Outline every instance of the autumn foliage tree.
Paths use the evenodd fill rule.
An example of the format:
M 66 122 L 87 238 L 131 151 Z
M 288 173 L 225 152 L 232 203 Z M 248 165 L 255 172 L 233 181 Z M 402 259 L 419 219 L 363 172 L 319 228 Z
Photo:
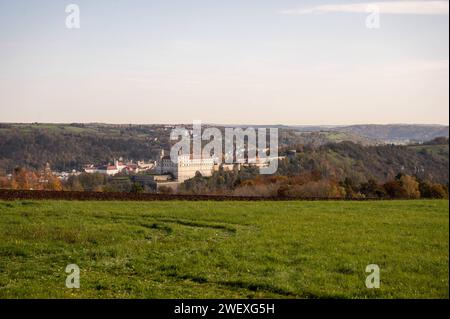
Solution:
M 17 167 L 13 172 L 10 178 L 4 177 L 0 179 L 0 187 L 4 188 L 22 190 L 48 190 L 59 191 L 63 189 L 61 181 L 49 171 L 45 170 L 41 172 L 37 172 L 32 170 L 28 170 L 22 167 Z
M 416 199 L 420 198 L 419 184 L 414 177 L 407 175 L 403 175 L 400 179 L 400 183 L 404 191 L 406 198 L 412 199 Z
M 425 181 L 420 181 L 419 184 L 419 189 L 422 198 L 434 198 L 443 199 L 448 198 L 448 189 L 442 185 Z
M 35 172 L 24 169 L 26 168 L 19 167 L 15 169 L 14 170 L 11 180 L 11 188 L 14 189 L 20 189 L 24 190 L 39 189 L 38 184 L 39 184 L 38 179 L 39 181 L 38 176 Z

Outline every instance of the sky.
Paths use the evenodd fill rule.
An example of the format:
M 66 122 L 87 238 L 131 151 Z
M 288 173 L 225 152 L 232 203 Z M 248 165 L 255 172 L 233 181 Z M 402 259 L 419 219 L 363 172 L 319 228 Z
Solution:
M 195 120 L 220 124 L 256 124 L 325 125 L 411 123 L 449 125 L 449 26 L 448 1 L 395 1 L 375 2 L 347 0 L 163 0 L 18 0 L 10 1 L 0 0 L 0 122 L 54 122 L 63 123 L 86 122 L 123 123 L 190 123 Z M 80 14 L 80 28 L 67 28 L 66 20 L 69 15 L 65 10 L 68 4 L 77 4 Z

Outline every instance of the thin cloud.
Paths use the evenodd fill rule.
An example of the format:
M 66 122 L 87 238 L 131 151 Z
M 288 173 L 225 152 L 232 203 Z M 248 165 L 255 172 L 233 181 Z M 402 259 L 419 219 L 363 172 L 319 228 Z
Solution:
M 282 14 L 295 15 L 317 14 L 330 13 L 363 13 L 372 12 L 376 8 L 383 14 L 402 14 L 425 15 L 449 15 L 449 1 L 396 1 L 394 2 L 372 2 L 343 4 L 328 4 L 281 11 Z

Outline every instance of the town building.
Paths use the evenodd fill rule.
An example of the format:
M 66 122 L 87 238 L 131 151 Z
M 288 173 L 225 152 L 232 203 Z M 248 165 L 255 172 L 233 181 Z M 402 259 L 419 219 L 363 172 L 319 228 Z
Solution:
M 130 162 L 126 164 L 118 160 L 114 160 L 114 164 L 109 164 L 100 166 L 96 166 L 92 164 L 87 165 L 83 167 L 85 173 L 96 173 L 105 174 L 109 176 L 115 175 L 119 173 L 132 173 L 134 174 L 145 171 L 148 171 L 154 168 L 154 163 L 146 163 L 142 161 L 138 161 L 137 163 Z

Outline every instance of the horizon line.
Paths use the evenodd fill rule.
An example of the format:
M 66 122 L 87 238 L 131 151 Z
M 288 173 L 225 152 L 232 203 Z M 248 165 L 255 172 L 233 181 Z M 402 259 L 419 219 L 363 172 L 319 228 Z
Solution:
M 227 126 L 225 125 L 236 126 L 275 126 L 298 127 L 312 127 L 316 126 L 331 127 L 361 126 L 363 125 L 370 126 L 390 126 L 394 125 L 403 126 L 407 125 L 422 126 L 449 126 L 449 123 L 397 123 L 394 122 L 390 123 L 365 123 L 361 122 L 350 124 L 290 124 L 276 123 L 272 124 L 242 123 L 221 123 L 205 122 L 201 122 L 201 124 L 208 125 Z M 195 121 L 189 122 L 146 123 L 129 123 L 107 122 L 95 122 L 97 121 L 89 122 L 30 122 L 0 122 L 0 124 L 18 125 L 29 124 L 27 125 L 45 124 L 62 125 L 83 124 L 92 125 L 96 124 L 111 125 L 182 125 L 193 124 Z

